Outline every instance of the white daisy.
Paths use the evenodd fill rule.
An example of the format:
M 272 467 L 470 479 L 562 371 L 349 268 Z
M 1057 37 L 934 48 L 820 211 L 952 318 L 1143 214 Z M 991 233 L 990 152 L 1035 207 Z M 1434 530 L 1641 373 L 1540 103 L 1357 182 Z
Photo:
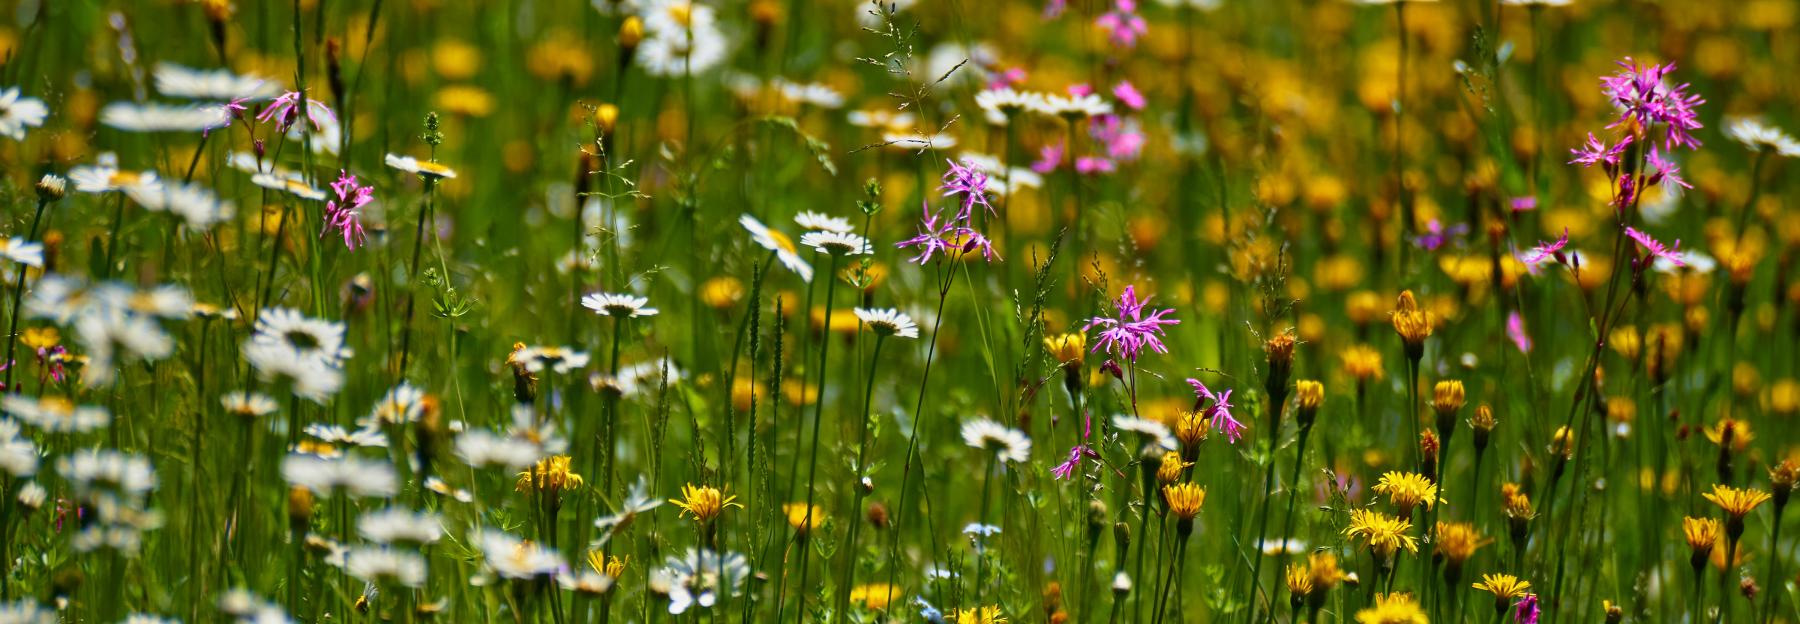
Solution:
M 390 153 L 386 155 L 385 163 L 390 167 L 425 178 L 441 179 L 448 178 L 455 178 L 457 175 L 455 171 L 448 167 L 432 161 L 421 161 L 412 156 L 402 156 Z
M 228 220 L 236 213 L 232 202 L 220 200 L 213 192 L 198 184 L 172 182 L 154 185 L 133 185 L 124 189 L 127 195 L 138 204 L 151 211 L 171 213 L 182 219 L 185 225 L 191 230 L 204 230 L 215 224 Z
M 566 566 L 563 559 L 555 550 L 544 547 L 538 543 L 525 541 L 505 532 L 484 528 L 471 537 L 482 552 L 490 569 L 502 578 L 526 580 L 553 575 Z
M 0 603 L 0 621 L 9 624 L 56 624 L 61 620 L 61 616 L 53 606 L 39 605 L 35 599 L 27 597 L 15 602 Z
M 351 430 L 339 425 L 315 422 L 306 426 L 303 431 L 308 435 L 328 444 L 339 444 L 369 448 L 387 448 L 388 440 L 383 432 L 370 426 L 365 426 L 359 429 Z
M 512 360 L 524 366 L 526 370 L 535 373 L 548 369 L 557 374 L 565 374 L 586 367 L 590 361 L 589 354 L 558 346 L 528 346 L 515 352 L 510 356 Z
M 39 463 L 39 456 L 35 445 L 28 439 L 20 436 L 21 428 L 18 422 L 11 419 L 0 418 L 0 471 L 15 478 L 30 477 L 36 473 Z
M 818 83 L 794 83 L 782 78 L 777 78 L 772 81 L 772 86 L 786 99 L 792 102 L 811 105 L 833 109 L 840 108 L 844 102 L 843 96 L 836 90 L 830 86 Z
M 1760 118 L 1736 118 L 1727 122 L 1724 134 L 1753 151 L 1771 150 L 1783 157 L 1800 158 L 1800 142 L 1779 128 L 1764 124 Z
M 16 500 L 29 511 L 33 511 L 42 508 L 48 498 L 48 491 L 41 485 L 33 481 L 25 483 L 21 488 Z M 4 457 L 5 450 L 0 448 L 0 458 Z M 0 463 L 0 469 L 6 468 L 5 463 Z M 27 476 L 15 474 L 14 476 Z
M 294 309 L 282 307 L 264 309 L 255 322 L 250 342 L 262 344 L 277 344 L 289 347 L 300 357 L 325 361 L 338 366 L 352 354 L 344 344 L 346 328 L 343 323 L 309 317 Z
M 978 92 L 975 97 L 976 105 L 986 113 L 986 119 L 991 123 L 1002 126 L 1013 116 L 1042 106 L 1045 94 L 1038 92 L 1021 92 L 1008 87 L 997 89 L 989 89 Z
M 965 443 L 971 447 L 995 453 L 1002 462 L 1022 463 L 1029 459 L 1031 441 L 1024 432 L 1006 427 L 992 420 L 985 418 L 979 418 L 965 423 L 960 431 Z
M 278 409 L 278 405 L 274 399 L 262 393 L 235 391 L 224 394 L 221 398 L 221 403 L 228 413 L 245 418 L 259 418 L 273 413 Z
M 912 128 L 916 118 L 911 112 L 896 112 L 885 109 L 852 110 L 847 116 L 847 121 L 854 126 L 898 131 Z
M 157 174 L 153 171 L 125 171 L 120 169 L 116 153 L 106 152 L 99 155 L 94 165 L 83 165 L 72 168 L 69 174 L 69 179 L 74 182 L 77 191 L 88 193 L 102 193 L 118 191 L 137 186 L 152 186 L 159 183 Z
M 24 140 L 26 128 L 41 127 L 49 112 L 43 101 L 34 98 L 22 97 L 21 92 L 17 87 L 0 88 L 0 135 L 5 135 L 16 141 Z
M 150 462 L 144 457 L 122 453 L 111 449 L 93 449 L 84 451 L 76 451 L 62 457 L 57 461 L 57 471 L 71 484 L 77 495 L 85 497 L 92 493 L 103 491 L 136 500 L 151 492 L 156 486 L 156 478 Z
M 471 503 L 473 500 L 473 495 L 468 491 L 452 487 L 436 476 L 426 478 L 424 485 L 425 489 L 440 495 L 448 497 L 463 503 Z
M 68 180 L 55 174 L 44 174 L 34 186 L 41 198 L 52 201 L 60 199 L 66 195 Z
M 167 618 L 146 614 L 135 613 L 127 616 L 122 624 L 182 624 L 179 619 L 171 618 Z
M 942 133 L 925 134 L 912 130 L 883 132 L 881 140 L 889 149 L 901 151 L 936 150 L 945 150 L 954 148 L 958 142 L 954 135 Z
M 596 519 L 594 525 L 601 533 L 595 540 L 595 547 L 602 546 L 611 538 L 613 534 L 627 526 L 639 515 L 647 513 L 662 505 L 663 500 L 649 496 L 648 480 L 642 476 L 632 485 L 618 511 L 613 514 Z
M 1140 435 L 1146 443 L 1154 443 L 1166 450 L 1175 450 L 1178 446 L 1176 440 L 1167 426 L 1159 422 L 1129 415 L 1121 414 L 1114 417 L 1112 421 L 1114 428 Z
M 369 418 L 372 424 L 387 425 L 417 422 L 424 413 L 426 396 L 423 391 L 403 381 L 399 386 L 392 388 L 374 407 Z
M 173 338 L 151 317 L 128 312 L 123 308 L 112 306 L 95 306 L 75 316 L 74 327 L 78 339 L 86 349 L 89 360 L 83 371 L 83 383 L 91 389 L 111 384 L 116 373 L 116 361 L 119 355 L 149 361 L 158 361 L 171 356 L 174 345 Z
M 366 513 L 358 521 L 359 532 L 366 540 L 386 545 L 418 546 L 435 543 L 442 537 L 443 531 L 440 518 L 434 514 L 395 507 Z
M 477 429 L 463 432 L 456 437 L 454 447 L 456 454 L 467 464 L 473 467 L 501 467 L 511 470 L 520 470 L 531 465 L 548 454 L 540 445 L 524 438 L 497 434 L 490 431 Z
M 876 334 L 884 336 L 897 336 L 903 338 L 917 338 L 919 334 L 918 327 L 912 319 L 907 315 L 894 308 L 874 309 L 858 307 L 854 309 L 854 314 L 872 329 Z
M 872 253 L 871 247 L 867 239 L 857 234 L 845 232 L 821 231 L 804 233 L 800 241 L 802 245 L 811 247 L 817 251 L 837 256 L 862 255 Z
M 1036 112 L 1044 115 L 1077 118 L 1093 117 L 1113 113 L 1113 106 L 1097 94 L 1090 93 L 1079 96 L 1070 96 L 1051 94 L 1044 97 L 1037 105 Z
M 848 233 L 855 229 L 848 219 L 832 216 L 810 211 L 804 211 L 795 216 L 795 222 L 803 229 L 811 231 L 822 231 Z
M 252 174 L 265 173 L 284 178 L 299 179 L 303 177 L 299 172 L 288 170 L 278 166 L 271 160 L 260 160 L 255 154 L 248 152 L 234 151 L 227 158 L 227 165 L 234 169 Z
M 327 197 L 326 192 L 312 186 L 296 175 L 292 177 L 270 173 L 259 173 L 252 176 L 251 181 L 258 186 L 267 189 L 286 192 L 300 198 L 315 201 L 324 201 Z
M 374 547 L 360 546 L 351 549 L 346 553 L 344 571 L 351 576 L 378 585 L 397 584 L 409 587 L 422 587 L 426 579 L 426 562 L 420 554 L 386 547 Z
M 582 570 L 578 572 L 560 572 L 557 576 L 557 581 L 562 588 L 581 594 L 598 595 L 606 593 L 611 587 L 614 581 L 611 577 L 592 570 Z
M 647 307 L 648 302 L 647 298 L 630 294 L 592 293 L 582 298 L 581 302 L 583 306 L 600 314 L 620 318 L 634 318 L 657 315 L 658 309 Z
M 634 396 L 646 388 L 653 389 L 661 387 L 665 383 L 670 386 L 678 385 L 684 378 L 682 370 L 669 358 L 648 360 L 625 365 L 620 368 L 617 378 L 608 380 L 617 386 L 622 396 Z
M 0 238 L 0 256 L 19 264 L 32 267 L 43 268 L 43 246 L 39 243 L 29 241 L 22 238 Z
M 105 408 L 93 406 L 79 406 L 67 399 L 59 396 L 48 396 L 33 398 L 18 394 L 9 394 L 0 399 L 0 409 L 24 422 L 45 432 L 64 433 L 84 433 L 102 428 L 110 422 L 110 415 Z M 4 437 L 4 431 L 0 429 L 0 437 Z
M 329 495 L 341 492 L 357 497 L 392 497 L 398 490 L 398 481 L 393 466 L 386 461 L 366 460 L 351 456 L 331 459 L 295 453 L 283 458 L 281 469 L 283 477 L 290 484 L 300 486 L 320 495 Z
M 764 248 L 774 252 L 783 265 L 800 276 L 805 282 L 810 282 L 813 275 L 813 269 L 810 263 L 798 253 L 798 249 L 791 238 L 776 230 L 771 229 L 749 214 L 740 215 L 739 223 L 751 234 L 753 241 Z
M 154 68 L 154 79 L 157 91 L 164 96 L 204 100 L 231 100 L 241 98 L 256 100 L 272 98 L 283 93 L 283 86 L 273 81 L 256 76 L 236 74 L 227 69 L 200 70 L 160 61 Z
M 228 125 L 231 119 L 230 111 L 221 105 L 171 105 L 151 103 L 115 102 L 107 105 L 99 112 L 99 119 L 102 124 L 121 131 L 143 133 L 166 132 L 196 132 L 213 130 Z
M 302 124 L 296 124 L 288 130 L 287 139 L 297 145 L 303 145 L 310 142 L 313 153 L 318 154 L 338 155 L 343 140 L 342 125 L 335 115 L 322 115 L 314 119 L 312 127 Z
M 668 595 L 670 614 L 679 615 L 696 606 L 706 609 L 713 607 L 722 596 L 728 598 L 736 595 L 740 586 L 749 576 L 749 566 L 743 554 L 690 548 L 683 557 L 669 557 L 663 567 L 653 571 L 650 580 L 652 591 Z

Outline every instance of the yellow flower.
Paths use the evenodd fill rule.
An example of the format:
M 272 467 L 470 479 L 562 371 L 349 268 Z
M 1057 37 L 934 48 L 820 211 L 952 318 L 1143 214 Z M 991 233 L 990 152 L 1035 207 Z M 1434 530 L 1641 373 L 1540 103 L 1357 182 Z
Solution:
M 1460 522 L 1440 522 L 1435 523 L 1436 551 L 1442 553 L 1448 562 L 1459 565 L 1473 556 L 1476 550 L 1492 541 L 1483 537 L 1473 524 Z
M 565 489 L 581 487 L 584 482 L 582 477 L 571 470 L 571 456 L 557 455 L 540 460 L 531 468 L 518 474 L 515 490 L 520 492 L 533 491 L 554 496 Z
M 1175 436 L 1185 450 L 1192 451 L 1209 436 L 1211 428 L 1211 420 L 1202 412 L 1182 410 L 1177 417 L 1174 428 Z
M 824 510 L 814 504 L 810 506 L 804 503 L 787 503 L 782 506 L 787 523 L 798 532 L 805 533 L 817 528 L 822 524 L 825 518 Z
M 1296 409 L 1303 411 L 1315 411 L 1321 406 L 1324 399 L 1324 389 L 1323 384 L 1316 380 L 1303 380 L 1296 381 L 1295 390 Z
M 1391 556 L 1400 548 L 1404 548 L 1409 552 L 1417 553 L 1417 539 L 1407 534 L 1412 528 L 1411 522 L 1401 518 L 1393 517 L 1377 511 L 1366 509 L 1356 509 L 1351 512 L 1350 525 L 1343 531 L 1347 537 L 1360 539 L 1373 553 L 1384 559 Z
M 720 489 L 709 486 L 696 486 L 689 484 L 683 486 L 683 499 L 668 501 L 682 510 L 681 515 L 692 515 L 697 522 L 704 523 L 709 522 L 717 517 L 728 507 L 742 507 L 734 503 L 736 496 L 726 496 Z
M 727 310 L 733 307 L 742 300 L 744 293 L 743 284 L 738 279 L 728 276 L 719 276 L 707 280 L 701 285 L 700 299 L 708 306 L 718 310 Z
M 1398 507 L 1402 517 L 1410 517 L 1415 507 L 1423 503 L 1427 509 L 1433 508 L 1438 499 L 1438 487 L 1428 478 L 1418 473 L 1390 471 L 1382 475 L 1377 485 L 1372 488 L 1375 492 L 1387 495 L 1391 503 Z
M 849 601 L 853 603 L 859 604 L 868 609 L 877 611 L 886 609 L 893 600 L 901 595 L 901 588 L 896 585 L 882 583 L 858 585 L 850 590 Z
M 1742 518 L 1762 503 L 1770 500 L 1771 494 L 1753 489 L 1740 489 L 1728 486 L 1715 484 L 1711 492 L 1703 494 L 1704 498 L 1716 504 L 1735 520 L 1741 522 Z
M 1429 624 L 1429 619 L 1410 594 L 1402 593 L 1398 594 L 1381 594 L 1376 596 L 1375 606 L 1357 612 L 1355 617 L 1358 624 Z
M 43 350 L 56 346 L 60 341 L 60 335 L 57 329 L 53 327 L 36 327 L 23 330 L 20 341 L 23 345 L 32 350 Z
M 616 580 L 621 577 L 626 567 L 627 560 L 616 556 L 611 557 L 609 561 L 604 552 L 598 549 L 587 551 L 586 557 L 587 563 L 594 572 L 607 576 Z
M 1704 436 L 1713 444 L 1737 452 L 1743 452 L 1754 438 L 1750 425 L 1747 421 L 1735 419 L 1725 415 L 1716 423 L 1703 429 Z
M 1071 332 L 1048 336 L 1043 338 L 1044 345 L 1050 356 L 1065 367 L 1078 366 L 1083 362 L 1086 353 L 1087 341 L 1085 334 L 1080 332 Z
M 1194 483 L 1184 483 L 1173 485 L 1165 485 L 1163 489 L 1164 498 L 1170 510 L 1182 522 L 1190 523 L 1199 512 L 1204 502 L 1206 495 L 1206 490 Z
M 1402 292 L 1399 296 L 1395 310 L 1389 315 L 1392 325 L 1405 344 L 1408 357 L 1415 360 L 1422 356 L 1424 341 L 1433 334 L 1433 321 L 1431 313 L 1420 309 L 1412 292 L 1408 290 Z
M 1691 550 L 1695 552 L 1697 556 L 1704 557 L 1713 548 L 1717 541 L 1722 529 L 1718 520 L 1713 518 L 1705 518 L 1683 517 L 1682 526 L 1685 539 Z
M 1384 379 L 1384 374 L 1382 356 L 1379 351 L 1366 344 L 1358 344 L 1345 349 L 1340 355 L 1342 360 L 1345 373 L 1359 382 Z
M 1495 595 L 1499 610 L 1504 610 L 1512 600 L 1527 594 L 1531 588 L 1530 583 L 1507 574 L 1483 574 L 1483 582 L 1473 583 L 1473 588 L 1489 592 Z
M 1182 461 L 1180 453 L 1173 451 L 1168 451 L 1163 454 L 1156 476 L 1160 483 L 1171 484 L 1179 479 L 1184 469 L 1191 467 L 1195 463 Z
M 1443 380 L 1437 382 L 1434 387 L 1434 398 L 1431 406 L 1441 416 L 1452 415 L 1463 407 L 1465 403 L 1465 391 L 1463 383 L 1459 380 Z
M 985 606 L 955 611 L 948 620 L 952 624 L 1004 624 L 1008 621 L 997 606 Z
M 1314 588 L 1311 576 L 1307 567 L 1297 563 L 1287 565 L 1284 574 L 1284 578 L 1286 586 L 1291 595 L 1291 600 L 1298 605 L 1305 597 L 1311 594 Z
M 1329 551 L 1321 551 L 1310 554 L 1308 558 L 1308 571 L 1314 590 L 1318 592 L 1329 591 L 1344 579 L 1344 573 L 1339 569 L 1335 554 Z

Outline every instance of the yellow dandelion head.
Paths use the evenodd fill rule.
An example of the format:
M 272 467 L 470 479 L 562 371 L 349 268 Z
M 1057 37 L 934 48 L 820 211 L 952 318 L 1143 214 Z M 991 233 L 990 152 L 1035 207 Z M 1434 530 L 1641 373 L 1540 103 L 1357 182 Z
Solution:
M 571 465 L 572 457 L 565 455 L 557 455 L 541 459 L 531 468 L 518 474 L 515 487 L 515 491 L 544 493 L 554 495 L 566 489 L 580 488 L 583 484 L 583 478 L 572 470 Z
M 782 507 L 787 524 L 798 532 L 805 533 L 820 526 L 825 521 L 825 513 L 819 506 L 802 503 L 786 503 Z
M 1741 521 L 1742 518 L 1761 504 L 1771 499 L 1771 494 L 1759 490 L 1748 488 L 1742 489 L 1723 485 L 1715 484 L 1710 492 L 1704 493 L 1703 497 L 1717 505 L 1735 520 Z
M 1529 593 L 1531 586 L 1529 582 L 1508 574 L 1484 574 L 1481 582 L 1473 584 L 1473 588 L 1489 592 L 1495 595 L 1498 600 L 1508 602 Z
M 734 502 L 736 497 L 727 495 L 717 488 L 711 486 L 686 484 L 683 488 L 681 499 L 672 500 L 668 502 L 681 509 L 680 515 L 691 515 L 697 522 L 704 523 L 714 520 L 728 507 L 742 507 Z
M 1484 537 L 1473 524 L 1462 522 L 1450 522 L 1438 521 L 1435 527 L 1436 550 L 1449 561 L 1459 564 L 1470 559 L 1477 549 L 1493 541 Z
M 1181 484 L 1165 485 L 1163 489 L 1164 498 L 1170 510 L 1180 521 L 1191 521 L 1199 512 L 1205 500 L 1206 490 L 1195 483 L 1183 483 Z
M 849 594 L 849 601 L 871 610 L 884 610 L 897 598 L 902 595 L 902 590 L 899 586 L 885 583 L 859 585 L 852 588 Z
M 1402 516 L 1409 516 L 1413 509 L 1422 504 L 1428 509 L 1434 507 L 1438 499 L 1438 487 L 1428 478 L 1418 473 L 1394 471 L 1389 471 L 1381 476 L 1373 491 L 1387 496 L 1392 504 L 1399 508 Z
M 1178 480 L 1185 469 L 1195 464 L 1191 462 L 1184 462 L 1180 453 L 1173 451 L 1167 451 L 1162 456 L 1156 475 L 1157 479 L 1164 484 L 1171 484 Z
M 1409 552 L 1417 553 L 1417 539 L 1407 533 L 1413 528 L 1410 521 L 1368 509 L 1356 509 L 1351 512 L 1350 522 L 1344 532 L 1347 537 L 1359 540 L 1376 555 L 1382 558 L 1390 557 L 1402 547 Z
M 1429 624 L 1429 619 L 1410 593 L 1395 593 L 1377 595 L 1373 606 L 1358 611 L 1355 616 L 1357 624 Z

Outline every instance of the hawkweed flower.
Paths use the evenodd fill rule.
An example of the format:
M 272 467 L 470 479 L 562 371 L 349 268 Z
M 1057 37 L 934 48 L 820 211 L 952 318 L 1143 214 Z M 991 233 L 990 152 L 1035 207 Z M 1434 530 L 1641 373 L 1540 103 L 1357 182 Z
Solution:
M 1376 492 L 1388 496 L 1391 503 L 1399 509 L 1401 518 L 1410 518 L 1414 509 L 1422 503 L 1427 509 L 1433 508 L 1438 499 L 1438 487 L 1428 478 L 1418 473 L 1390 471 L 1383 474 L 1376 485 L 1372 489 Z
M 1295 404 L 1296 418 L 1303 429 L 1310 428 L 1324 399 L 1324 388 L 1321 382 L 1314 380 L 1303 380 L 1295 382 Z
M 1457 414 L 1465 404 L 1465 388 L 1461 380 L 1440 380 L 1434 386 L 1433 400 L 1431 404 L 1436 416 L 1436 428 L 1441 439 L 1447 444 L 1453 433 Z
M 717 488 L 710 486 L 696 486 L 689 484 L 683 486 L 683 499 L 668 501 L 681 509 L 680 515 L 691 515 L 699 524 L 706 524 L 717 518 L 728 507 L 743 507 L 734 502 L 736 497 L 727 495 Z
M 850 590 L 848 600 L 852 603 L 873 611 L 883 611 L 896 599 L 903 595 L 904 590 L 900 586 L 884 583 L 857 585 Z
M 1083 367 L 1087 343 L 1086 334 L 1081 332 L 1069 332 L 1060 334 L 1048 335 L 1042 339 L 1046 353 L 1061 366 L 1064 373 L 1064 386 L 1072 398 L 1078 396 L 1084 385 Z
M 1795 487 L 1796 482 L 1800 477 L 1800 463 L 1792 458 L 1786 458 L 1767 470 L 1771 486 L 1772 496 L 1777 522 Z
M 948 624 L 1006 624 L 1008 620 L 998 606 L 983 606 L 966 609 L 960 609 L 953 612 L 948 619 Z
M 787 524 L 799 534 L 806 535 L 823 524 L 825 520 L 825 513 L 819 506 L 796 502 L 783 504 L 782 508 Z
M 1385 375 L 1381 353 L 1370 345 L 1362 344 L 1356 344 L 1346 349 L 1340 353 L 1344 371 L 1348 375 L 1356 380 L 1360 384 L 1372 379 L 1377 380 L 1383 379 Z
M 1176 517 L 1178 534 L 1184 538 L 1192 533 L 1194 519 L 1200 511 L 1206 497 L 1206 489 L 1192 482 L 1163 486 L 1163 497 L 1169 511 Z
M 1286 395 L 1288 391 L 1287 382 L 1291 373 L 1296 340 L 1293 334 L 1284 332 L 1265 341 L 1264 348 L 1267 366 L 1265 373 L 1265 389 L 1271 398 L 1272 409 L 1270 411 L 1273 417 L 1278 419 Z
M 1381 563 L 1384 571 L 1392 570 L 1394 554 L 1402 548 L 1409 552 L 1416 553 L 1418 549 L 1417 540 L 1409 534 L 1413 524 L 1404 518 L 1389 516 L 1381 512 L 1368 509 L 1353 509 L 1349 523 L 1344 531 L 1345 536 L 1360 541 Z
M 1307 572 L 1310 578 L 1311 594 L 1310 607 L 1316 609 L 1323 606 L 1327 593 L 1342 582 L 1346 575 L 1339 567 L 1336 555 L 1328 550 L 1312 552 L 1307 559 Z
M 965 423 L 960 431 L 966 446 L 994 453 L 1001 462 L 1022 463 L 1028 460 L 1032 443 L 1024 432 L 1006 427 L 990 419 L 980 418 Z
M 1684 538 L 1691 551 L 1690 563 L 1695 570 L 1701 570 L 1709 558 L 1717 542 L 1722 530 L 1720 522 L 1713 518 L 1684 517 L 1682 523 Z
M 1370 607 L 1357 611 L 1355 617 L 1357 624 L 1429 624 L 1428 617 L 1410 593 L 1387 593 L 1376 595 L 1374 604 Z
M 1290 594 L 1290 604 L 1292 608 L 1297 608 L 1306 602 L 1307 598 L 1314 590 L 1312 578 L 1306 565 L 1298 563 L 1290 563 L 1285 567 L 1283 576 L 1285 585 Z
M 1183 461 L 1182 455 L 1175 451 L 1165 451 L 1161 457 L 1156 474 L 1157 480 L 1161 483 L 1166 485 L 1175 483 L 1187 469 L 1196 465 L 1192 462 Z
M 537 461 L 531 469 L 518 473 L 514 491 L 541 494 L 554 507 L 564 489 L 579 489 L 584 483 L 583 477 L 571 469 L 572 457 L 565 455 L 555 455 Z
M 1212 419 L 1204 412 L 1198 411 L 1182 410 L 1177 417 L 1174 433 L 1176 439 L 1181 446 L 1185 458 L 1193 458 L 1197 455 L 1199 444 L 1205 441 L 1209 436 L 1212 429 Z
M 1769 493 L 1749 488 L 1741 489 L 1724 485 L 1714 484 L 1711 492 L 1703 493 L 1704 498 L 1718 506 L 1727 514 L 1726 531 L 1727 535 L 1734 543 L 1744 532 L 1744 517 L 1763 503 L 1769 501 L 1772 497 Z
M 1477 528 L 1471 523 L 1438 521 L 1434 528 L 1435 555 L 1443 558 L 1446 578 L 1452 583 L 1459 582 L 1463 564 L 1473 556 L 1478 549 L 1492 541 L 1482 536 Z
M 1083 332 L 1100 326 L 1099 339 L 1092 348 L 1093 352 L 1106 351 L 1131 362 L 1135 363 L 1143 349 L 1147 347 L 1156 352 L 1166 354 L 1168 350 L 1162 341 L 1164 326 L 1180 324 L 1179 319 L 1164 318 L 1174 313 L 1173 309 L 1156 310 L 1145 316 L 1144 310 L 1151 298 L 1138 299 L 1134 286 L 1128 285 L 1115 302 L 1115 317 L 1091 317 L 1084 326 Z
M 1536 517 L 1532 502 L 1527 494 L 1521 491 L 1518 485 L 1513 483 L 1503 484 L 1501 495 L 1502 510 L 1509 526 L 1509 533 L 1515 544 L 1522 545 L 1528 523 Z
M 1529 594 L 1531 587 L 1529 582 L 1507 574 L 1483 574 L 1483 581 L 1473 584 L 1473 588 L 1491 593 L 1495 596 L 1496 612 L 1503 612 L 1509 608 L 1514 600 Z
M 1489 443 L 1493 429 L 1498 425 L 1490 407 L 1484 404 L 1478 406 L 1474 415 L 1469 418 L 1468 423 L 1473 433 L 1473 442 L 1478 454 L 1484 452 Z
M 1396 332 L 1402 339 L 1408 359 L 1415 362 L 1422 358 L 1425 340 L 1433 334 L 1434 320 L 1430 312 L 1420 309 L 1411 290 L 1406 290 L 1399 295 L 1396 308 L 1390 315 L 1390 321 Z

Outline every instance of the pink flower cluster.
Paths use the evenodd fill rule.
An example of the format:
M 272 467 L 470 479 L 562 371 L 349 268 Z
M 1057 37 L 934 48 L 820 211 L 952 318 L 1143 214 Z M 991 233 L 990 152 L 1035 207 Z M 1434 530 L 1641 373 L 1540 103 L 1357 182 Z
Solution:
M 353 250 L 366 239 L 365 231 L 360 222 L 360 210 L 373 200 L 373 186 L 360 186 L 356 177 L 341 170 L 339 179 L 330 185 L 336 197 L 327 202 L 324 216 L 325 228 L 320 232 L 320 237 L 333 230 L 337 230 L 341 235 L 347 248 Z

